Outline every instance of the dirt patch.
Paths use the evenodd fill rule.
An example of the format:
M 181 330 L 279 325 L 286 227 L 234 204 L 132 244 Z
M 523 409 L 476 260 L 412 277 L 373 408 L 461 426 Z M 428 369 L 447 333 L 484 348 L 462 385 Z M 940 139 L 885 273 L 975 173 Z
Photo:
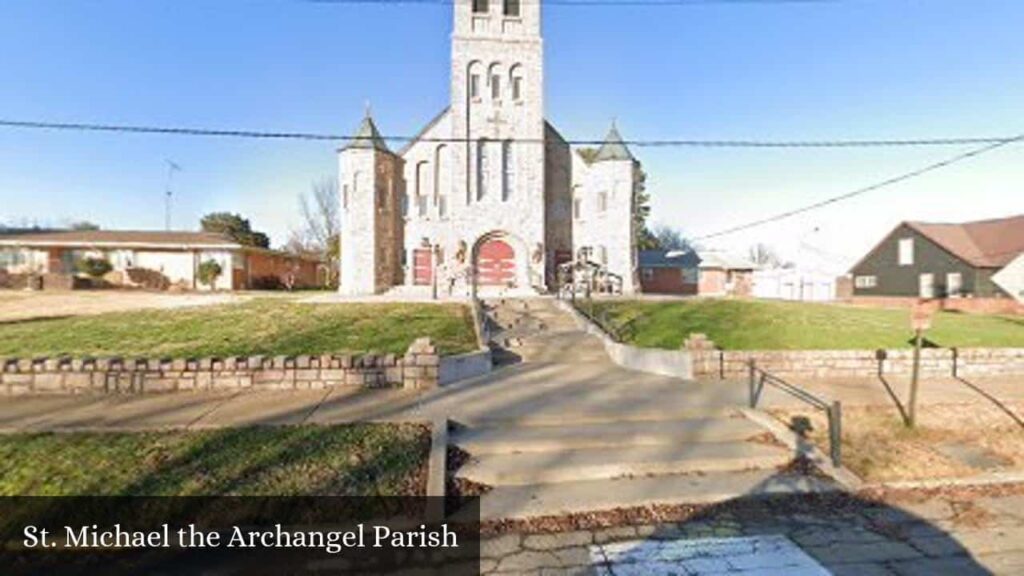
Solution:
M 915 480 L 970 477 L 985 473 L 1024 470 L 1024 430 L 1002 410 L 993 406 L 973 403 L 967 404 L 927 405 L 919 407 L 917 429 L 908 429 L 895 411 L 871 407 L 850 407 L 844 410 L 842 442 L 844 465 L 867 482 Z M 789 423 L 795 415 L 810 418 L 812 426 L 809 436 L 813 443 L 827 453 L 828 447 L 827 421 L 823 414 L 808 410 L 777 409 L 770 412 L 783 423 Z M 1019 413 L 1024 413 L 1024 402 L 1008 402 L 1007 407 Z

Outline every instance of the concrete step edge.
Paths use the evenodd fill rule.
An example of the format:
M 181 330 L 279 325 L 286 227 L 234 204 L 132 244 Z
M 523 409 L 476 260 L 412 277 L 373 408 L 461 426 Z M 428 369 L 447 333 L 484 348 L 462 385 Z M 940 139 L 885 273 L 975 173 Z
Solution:
M 820 493 L 841 490 L 835 483 L 819 478 L 761 471 L 720 472 L 697 475 L 670 475 L 651 477 L 510 486 L 497 486 L 481 498 L 481 517 L 485 520 L 512 519 L 594 512 L 659 505 L 711 504 L 741 498 L 755 497 L 773 494 Z

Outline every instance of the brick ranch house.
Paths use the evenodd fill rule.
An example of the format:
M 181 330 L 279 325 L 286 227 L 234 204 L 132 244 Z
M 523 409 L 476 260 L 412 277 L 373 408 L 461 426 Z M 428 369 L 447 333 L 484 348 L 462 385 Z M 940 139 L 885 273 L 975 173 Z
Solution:
M 264 289 L 283 287 L 292 279 L 295 288 L 319 286 L 326 271 L 317 259 L 243 245 L 219 234 L 202 232 L 89 230 L 85 231 L 62 231 L 7 235 L 0 237 L 0 285 L 14 288 L 28 286 L 29 276 L 41 276 L 43 289 L 76 288 L 77 263 L 86 258 L 104 258 L 111 264 L 113 269 L 103 279 L 116 286 L 166 289 L 170 287 L 193 290 L 209 290 L 198 279 L 197 270 L 201 263 L 212 260 L 220 264 L 222 272 L 216 283 L 217 290 Z
M 643 250 L 639 252 L 638 262 L 640 271 L 640 282 L 643 293 L 712 296 L 752 296 L 753 272 L 758 267 L 747 259 L 723 252 L 706 250 L 692 251 Z
M 960 223 L 903 222 L 887 235 L 849 271 L 853 278 L 853 302 L 899 304 L 925 299 L 940 301 L 946 309 L 995 312 L 1023 311 L 1024 307 L 1018 304 L 993 280 L 994 276 L 1024 254 L 1024 214 L 1013 217 Z

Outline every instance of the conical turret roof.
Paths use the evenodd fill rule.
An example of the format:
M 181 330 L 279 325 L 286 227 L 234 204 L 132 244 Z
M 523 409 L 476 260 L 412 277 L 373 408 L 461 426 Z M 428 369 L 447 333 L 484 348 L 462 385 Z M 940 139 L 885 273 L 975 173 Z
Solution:
M 343 149 L 353 148 L 358 149 L 373 149 L 391 153 L 369 113 L 368 112 L 364 117 L 360 125 L 353 138 Z
M 594 158 L 594 162 L 616 160 L 627 160 L 631 161 L 635 159 L 626 145 L 614 122 L 609 132 Z

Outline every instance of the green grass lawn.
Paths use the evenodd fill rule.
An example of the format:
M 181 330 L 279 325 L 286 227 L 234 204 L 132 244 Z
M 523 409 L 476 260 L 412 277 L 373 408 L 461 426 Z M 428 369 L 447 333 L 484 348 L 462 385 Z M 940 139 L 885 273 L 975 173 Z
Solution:
M 911 347 L 910 310 L 883 309 L 824 304 L 749 300 L 696 299 L 676 302 L 641 301 L 595 301 L 596 313 L 607 312 L 610 322 L 621 329 L 624 341 L 642 347 L 678 349 L 690 333 L 704 333 L 720 347 L 735 350 L 866 349 Z M 1024 347 L 1024 317 L 988 316 L 941 312 L 934 317 L 932 329 L 926 333 L 926 338 L 936 345 L 944 347 Z
M 20 357 L 72 355 L 112 356 L 177 357 L 322 354 L 327 353 L 403 353 L 415 338 L 428 335 L 443 354 L 459 354 L 477 348 L 471 313 L 467 307 L 459 305 L 393 304 L 304 304 L 275 299 L 258 299 L 248 303 L 169 310 L 150 310 L 53 319 L 41 319 L 0 323 L 0 356 Z
M 431 435 L 425 426 L 410 424 L 354 424 L 341 426 L 253 427 L 205 431 L 183 431 L 92 433 L 56 433 L 0 435 L 0 496 L 25 495 L 116 495 L 121 496 L 210 495 L 351 495 L 425 495 L 427 461 Z

